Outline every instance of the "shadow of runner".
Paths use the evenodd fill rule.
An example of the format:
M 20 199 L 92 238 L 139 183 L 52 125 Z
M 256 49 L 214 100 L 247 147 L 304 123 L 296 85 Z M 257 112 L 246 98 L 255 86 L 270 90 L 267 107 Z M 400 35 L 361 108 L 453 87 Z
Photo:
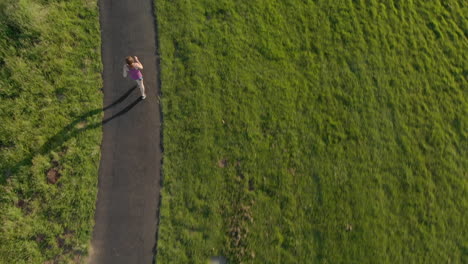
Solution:
M 117 99 L 117 100 L 101 109 L 95 109 L 81 115 L 62 129 L 57 133 L 46 141 L 43 145 L 22 160 L 18 162 L 12 167 L 8 168 L 4 171 L 1 172 L 0 184 L 4 184 L 9 177 L 17 172 L 23 166 L 31 164 L 33 158 L 37 155 L 43 155 L 57 149 L 70 139 L 87 130 L 94 129 L 102 126 L 119 116 L 123 115 L 129 111 L 143 99 L 140 97 L 120 111 L 110 117 L 95 123 L 83 126 L 79 126 L 80 123 L 85 122 L 90 118 L 115 106 L 122 102 L 135 90 L 137 86 L 134 86 Z
M 110 117 L 102 121 L 102 125 L 104 125 L 115 118 L 120 116 L 128 112 L 129 111 L 136 105 L 141 101 L 144 100 L 140 97 L 137 99 L 132 103 L 117 113 Z
M 109 105 L 103 108 L 102 110 L 104 111 L 109 109 L 125 100 L 137 87 L 137 85 L 136 85 L 130 89 L 115 101 Z

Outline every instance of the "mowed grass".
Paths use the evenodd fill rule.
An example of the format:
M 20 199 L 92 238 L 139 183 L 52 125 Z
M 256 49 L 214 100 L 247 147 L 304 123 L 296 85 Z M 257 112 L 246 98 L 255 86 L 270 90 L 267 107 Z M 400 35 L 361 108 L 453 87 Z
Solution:
M 260 0 L 244 1 L 222 0 L 181 1 L 156 0 L 156 9 L 160 40 L 164 122 L 164 177 L 157 263 L 204 263 L 209 256 L 224 255 L 233 263 L 468 263 L 468 16 L 468 6 L 465 1 L 404 1 L 346 0 L 338 1 Z
M 100 35 L 97 4 L 96 0 L 0 0 L 0 263 L 10 264 L 31 263 L 79 263 L 87 253 L 88 246 L 92 231 L 97 187 L 98 164 L 100 156 L 101 131 L 100 127 L 102 102 L 101 83 Z

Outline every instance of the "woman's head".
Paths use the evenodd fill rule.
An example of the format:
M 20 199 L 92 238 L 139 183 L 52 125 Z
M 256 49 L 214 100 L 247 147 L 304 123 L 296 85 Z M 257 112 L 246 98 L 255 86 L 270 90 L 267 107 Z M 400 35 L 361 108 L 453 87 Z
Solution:
M 126 63 L 131 66 L 134 62 L 134 58 L 131 56 L 127 56 L 125 59 Z

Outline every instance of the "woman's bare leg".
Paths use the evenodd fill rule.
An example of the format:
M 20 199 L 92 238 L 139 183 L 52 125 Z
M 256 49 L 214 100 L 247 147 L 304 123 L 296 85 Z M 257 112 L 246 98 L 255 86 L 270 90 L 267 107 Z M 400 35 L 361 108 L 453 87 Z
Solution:
M 144 85 L 143 80 L 138 80 L 136 81 L 140 89 L 142 97 L 145 98 L 146 96 L 145 89 Z

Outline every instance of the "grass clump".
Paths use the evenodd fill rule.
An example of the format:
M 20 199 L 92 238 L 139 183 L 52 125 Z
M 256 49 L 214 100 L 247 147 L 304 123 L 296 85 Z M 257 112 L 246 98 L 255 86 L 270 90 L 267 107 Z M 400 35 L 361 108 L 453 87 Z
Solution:
M 468 178 L 468 100 L 468 40 L 467 7 L 463 1 L 273 1 L 269 0 L 241 1 L 224 0 L 182 1 L 157 0 L 156 5 L 160 40 L 164 122 L 164 178 L 158 248 L 158 263 L 202 263 L 211 256 L 224 255 L 233 263 L 468 263 Z
M 82 256 L 87 254 L 88 243 L 92 232 L 97 185 L 97 173 L 100 151 L 101 130 L 99 126 L 102 108 L 100 46 L 97 2 L 93 0 L 0 0 L 0 216 L 0 263 L 59 263 L 82 262 Z

